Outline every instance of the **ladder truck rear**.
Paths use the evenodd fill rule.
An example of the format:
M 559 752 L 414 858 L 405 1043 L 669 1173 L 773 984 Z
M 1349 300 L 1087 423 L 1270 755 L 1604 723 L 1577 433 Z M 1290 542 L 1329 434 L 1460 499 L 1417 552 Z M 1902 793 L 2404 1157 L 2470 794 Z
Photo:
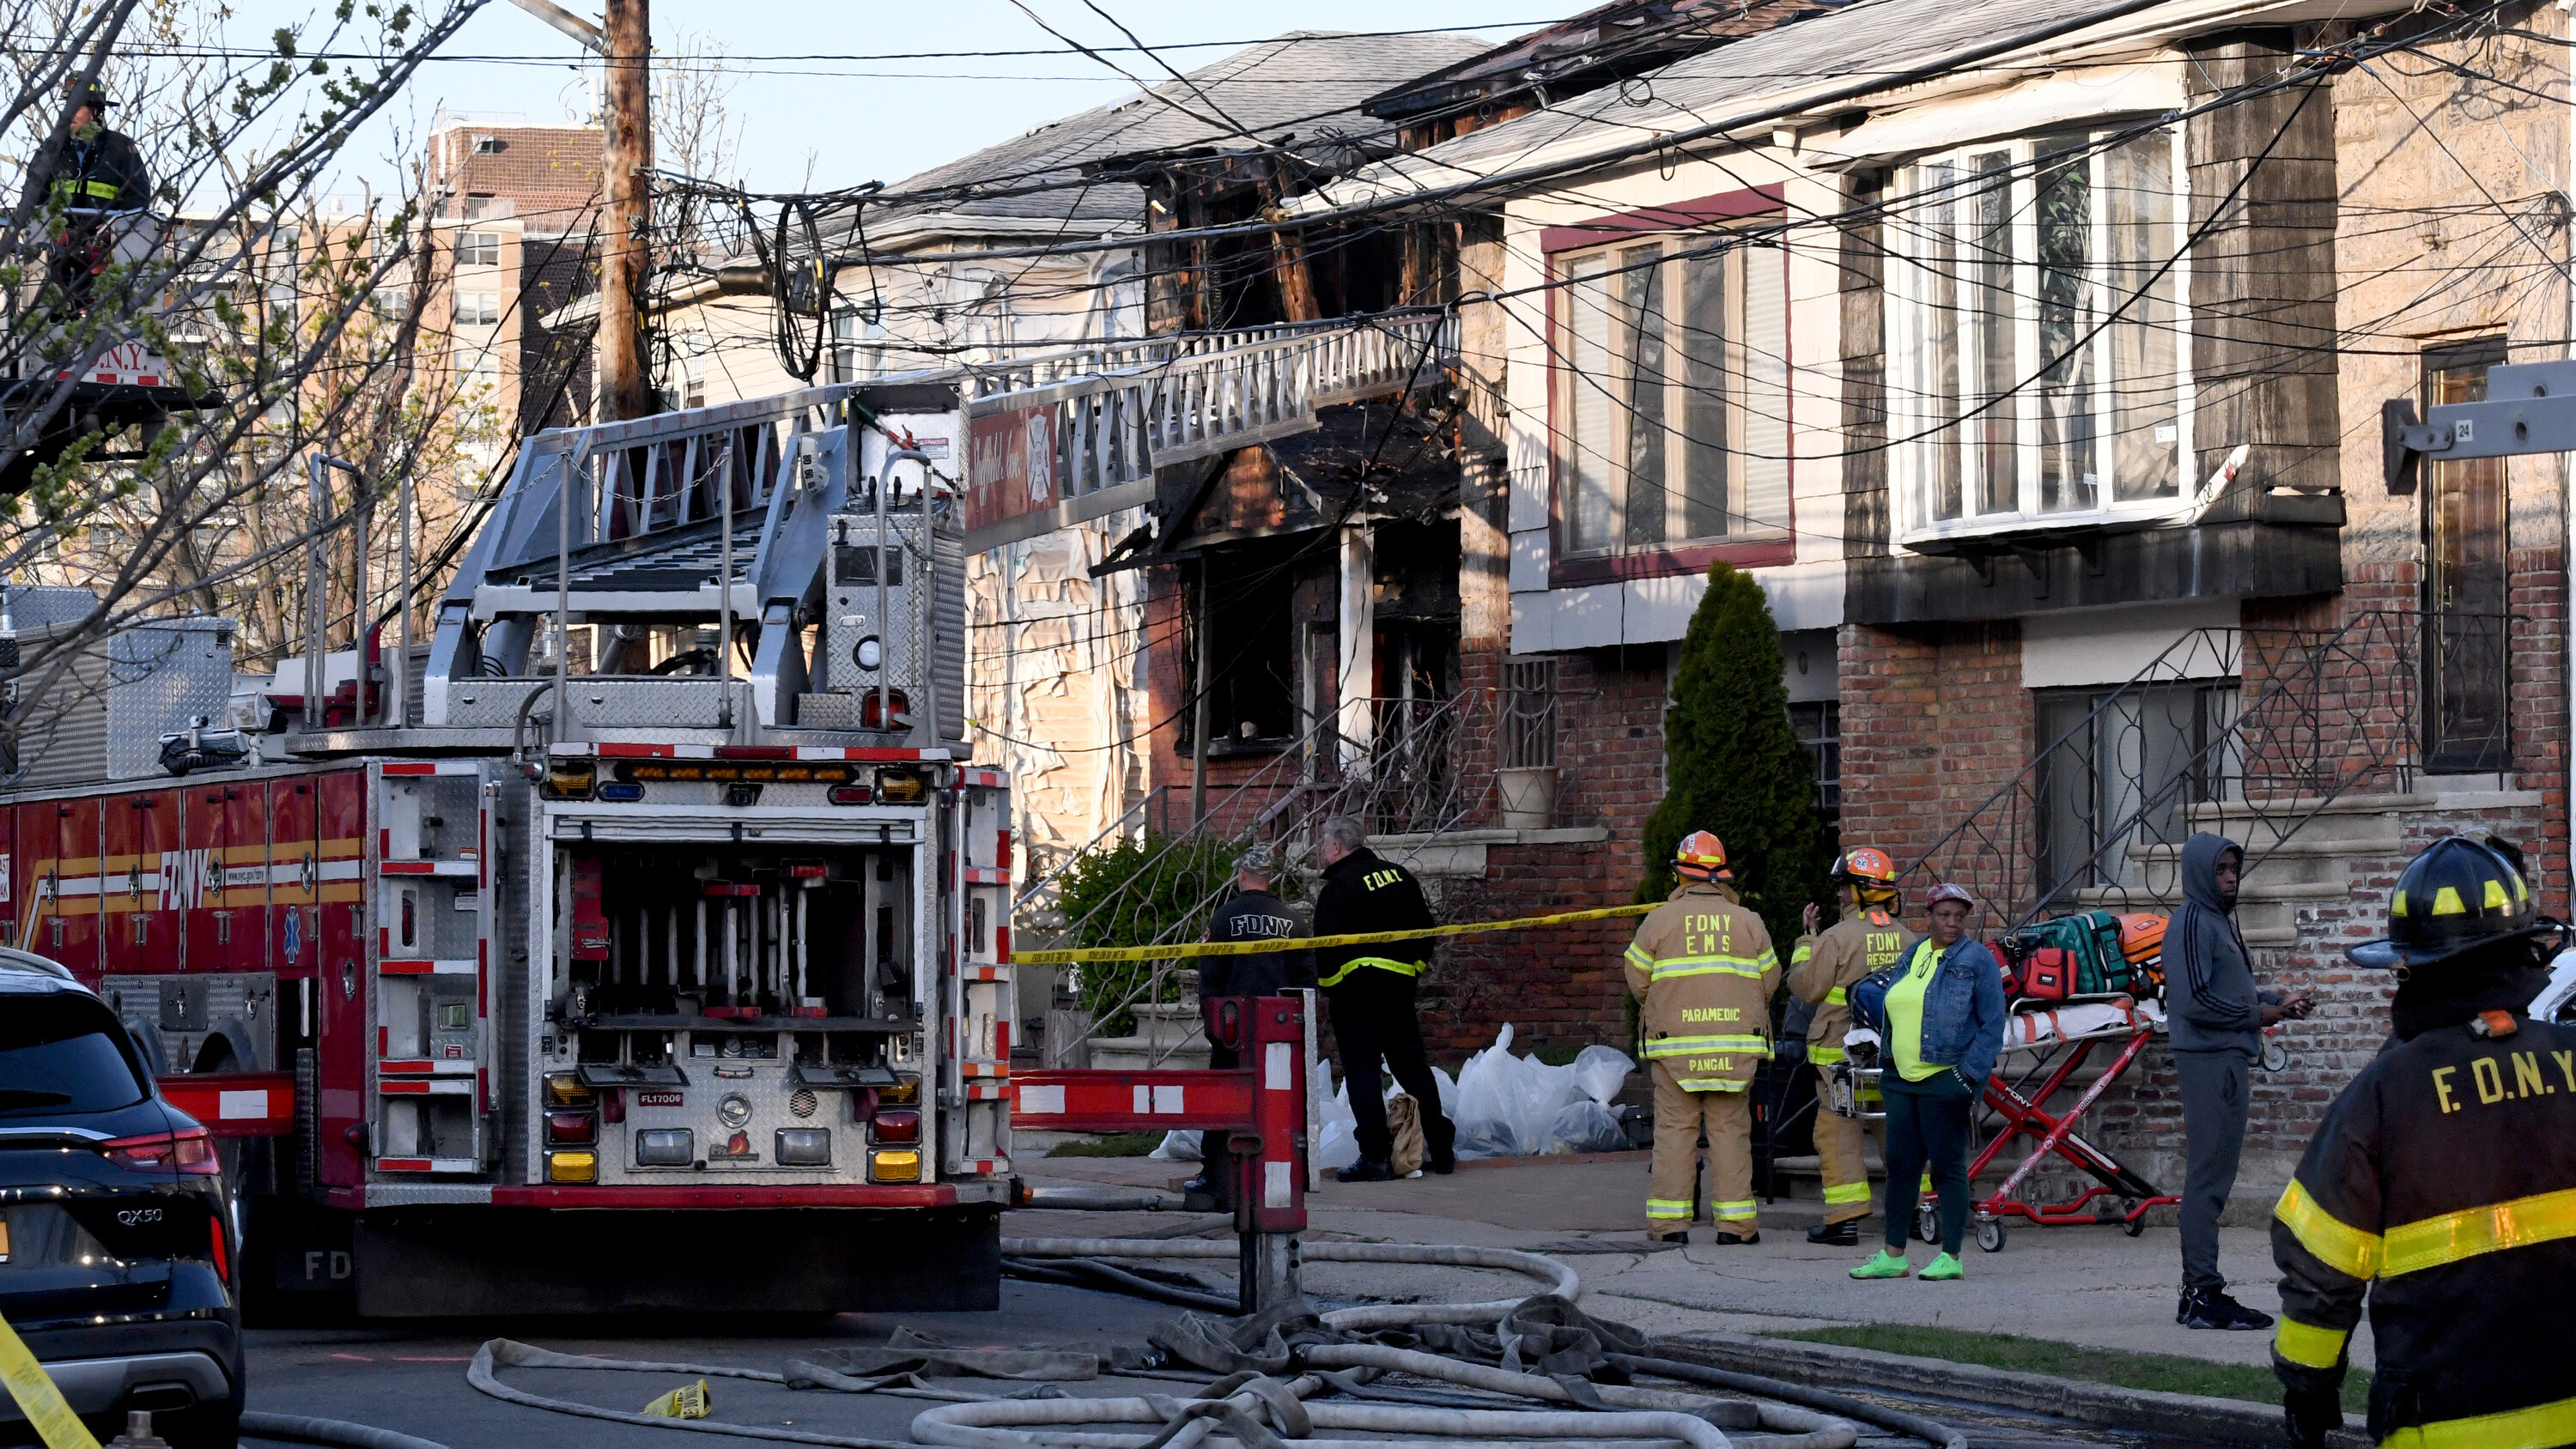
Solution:
M 252 1300 L 348 1304 L 364 1316 L 649 1310 L 794 1311 L 996 1307 L 1009 1159 L 1008 782 L 967 759 L 962 531 L 966 385 L 957 377 L 835 387 L 533 437 L 435 607 L 425 644 L 388 647 L 381 628 L 336 651 L 317 636 L 270 676 L 234 677 L 227 620 L 159 619 L 80 648 L 11 706 L 6 938 L 70 967 L 116 1006 L 172 1096 L 216 1132 L 245 1210 L 242 1284 Z M 85 613 L 78 591 L 17 589 L 0 598 L 24 660 L 43 660 L 50 631 Z

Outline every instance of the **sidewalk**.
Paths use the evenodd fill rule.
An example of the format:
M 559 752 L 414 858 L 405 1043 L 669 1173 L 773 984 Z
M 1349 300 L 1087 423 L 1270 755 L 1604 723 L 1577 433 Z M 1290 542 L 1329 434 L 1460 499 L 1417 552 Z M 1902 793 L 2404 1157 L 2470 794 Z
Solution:
M 2002 1253 L 1964 1249 L 1965 1279 L 1954 1283 L 1855 1282 L 1847 1270 L 1870 1251 L 1881 1220 L 1867 1220 L 1860 1249 L 1810 1247 L 1803 1231 L 1821 1218 L 1821 1204 L 1806 1200 L 1764 1205 L 1760 1244 L 1717 1249 L 1704 1222 L 1689 1247 L 1648 1249 L 1643 1237 L 1647 1164 L 1641 1157 L 1623 1160 L 1465 1165 L 1456 1175 L 1374 1184 L 1323 1183 L 1308 1201 L 1313 1233 L 1357 1239 L 1515 1247 L 1566 1258 L 1582 1276 L 1589 1311 L 1666 1335 L 1715 1330 L 1774 1333 L 1869 1323 L 1927 1325 L 2254 1366 L 2268 1365 L 2271 1334 L 2188 1331 L 2172 1321 L 2179 1280 L 2178 1232 L 2168 1222 L 2132 1240 L 2113 1228 L 2043 1228 L 2010 1223 Z M 1467 1286 L 1455 1270 L 1316 1265 L 1306 1271 L 1316 1290 L 1338 1296 L 1445 1297 Z M 1019 1166 L 1034 1181 L 1167 1187 L 1195 1165 L 1144 1159 L 1028 1158 Z M 2255 1227 L 2222 1230 L 2222 1260 L 2234 1293 L 2251 1307 L 2278 1311 L 2268 1233 Z M 1167 1215 L 1022 1212 L 1006 1217 L 1005 1235 L 1054 1236 L 1176 1231 L 1181 1222 Z M 2371 1364 L 2367 1325 L 2352 1341 L 2355 1366 Z M 1910 1249 L 1918 1266 L 1935 1251 L 1917 1241 Z

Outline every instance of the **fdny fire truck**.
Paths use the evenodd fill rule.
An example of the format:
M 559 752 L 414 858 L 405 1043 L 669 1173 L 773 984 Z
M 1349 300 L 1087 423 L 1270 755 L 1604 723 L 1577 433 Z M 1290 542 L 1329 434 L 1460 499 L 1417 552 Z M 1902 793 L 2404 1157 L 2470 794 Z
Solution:
M 0 661 L 24 661 L 7 705 L 13 755 L 0 825 L 0 935 L 69 967 L 117 1009 L 172 1097 L 215 1131 L 244 1209 L 243 1287 L 254 1302 L 337 1302 L 370 1316 L 687 1309 L 786 1311 L 996 1306 L 999 1212 L 1008 1194 L 1007 781 L 968 762 L 964 708 L 964 387 L 954 379 L 839 386 L 531 438 L 415 646 L 369 630 L 355 649 L 311 646 L 270 675 L 236 675 L 229 620 L 172 617 L 48 653 L 94 607 L 84 591 L 14 588 L 0 598 Z

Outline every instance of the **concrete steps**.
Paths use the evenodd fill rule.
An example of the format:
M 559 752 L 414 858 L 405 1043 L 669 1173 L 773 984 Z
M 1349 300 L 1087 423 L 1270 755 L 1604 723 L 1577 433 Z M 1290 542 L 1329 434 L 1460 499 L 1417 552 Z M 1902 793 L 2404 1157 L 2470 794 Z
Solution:
M 2347 795 L 2330 801 L 2312 797 L 2216 802 L 2190 807 L 2185 818 L 2192 830 L 2219 833 L 2244 845 L 2255 863 L 2241 884 L 2237 921 L 2249 947 L 2293 947 L 2301 936 L 2301 906 L 2349 899 L 2354 859 L 2395 855 L 2404 849 L 2399 814 L 2433 809 L 2438 797 L 2422 794 Z M 2132 847 L 2128 854 L 2136 875 L 2130 886 L 2087 888 L 2074 897 L 2083 908 L 2170 911 L 2180 902 L 2179 843 Z

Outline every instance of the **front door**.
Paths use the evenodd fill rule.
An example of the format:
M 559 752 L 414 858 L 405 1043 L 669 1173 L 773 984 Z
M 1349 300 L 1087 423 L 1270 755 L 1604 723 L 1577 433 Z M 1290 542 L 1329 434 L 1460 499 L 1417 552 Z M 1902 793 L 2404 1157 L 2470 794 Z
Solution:
M 2498 773 L 2511 767 L 2506 719 L 2508 642 L 2507 459 L 2428 462 L 2424 491 L 2426 554 L 2423 658 L 2427 771 L 2435 773 Z M 2505 360 L 2501 342 L 2426 356 L 2426 402 L 2444 404 L 2486 400 L 2488 366 Z

